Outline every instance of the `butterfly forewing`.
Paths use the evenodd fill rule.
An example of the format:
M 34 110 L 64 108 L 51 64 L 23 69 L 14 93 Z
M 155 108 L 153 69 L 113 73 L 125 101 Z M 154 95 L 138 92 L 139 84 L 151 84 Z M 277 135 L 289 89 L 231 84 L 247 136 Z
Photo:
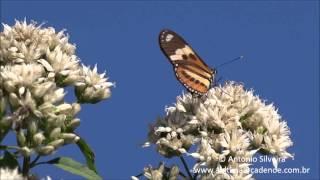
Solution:
M 212 69 L 207 65 L 205 63 L 194 51 L 188 44 L 185 40 L 176 33 L 170 30 L 164 30 L 160 32 L 159 39 L 160 47 L 161 49 L 173 65 L 178 79 L 190 92 L 199 94 L 203 94 L 207 92 L 211 85 L 212 80 L 214 74 Z

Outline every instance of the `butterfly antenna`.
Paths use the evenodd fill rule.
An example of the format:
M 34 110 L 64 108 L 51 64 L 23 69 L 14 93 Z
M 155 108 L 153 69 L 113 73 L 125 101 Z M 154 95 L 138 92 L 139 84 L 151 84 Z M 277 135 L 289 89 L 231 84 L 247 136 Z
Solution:
M 231 63 L 242 59 L 244 58 L 244 56 L 240 56 L 238 57 L 223 63 L 215 67 L 218 68 Z

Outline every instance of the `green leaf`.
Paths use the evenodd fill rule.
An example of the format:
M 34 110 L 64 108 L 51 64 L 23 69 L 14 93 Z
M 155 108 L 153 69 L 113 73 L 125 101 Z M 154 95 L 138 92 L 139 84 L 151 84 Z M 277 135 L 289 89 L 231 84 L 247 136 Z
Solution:
M 60 158 L 56 158 L 47 162 L 48 164 L 52 164 L 60 168 L 73 174 L 75 174 L 86 178 L 92 180 L 102 180 L 102 179 L 97 173 L 90 169 L 86 166 L 70 158 L 66 157 L 58 157 Z
M 1 143 L 5 136 L 6 136 L 10 129 L 10 126 L 6 126 L 1 124 L 1 122 L 0 123 L 0 143 Z M 0 120 L 1 121 L 1 118 Z
M 92 170 L 97 173 L 98 173 L 95 166 L 95 155 L 91 148 L 90 147 L 83 138 L 80 138 L 80 139 L 77 143 L 78 146 L 86 159 L 86 161 L 88 168 Z
M 0 169 L 3 168 L 7 167 L 8 168 L 13 169 L 18 167 L 19 169 L 19 164 L 15 156 L 10 153 L 9 151 L 5 151 L 4 156 L 0 157 Z

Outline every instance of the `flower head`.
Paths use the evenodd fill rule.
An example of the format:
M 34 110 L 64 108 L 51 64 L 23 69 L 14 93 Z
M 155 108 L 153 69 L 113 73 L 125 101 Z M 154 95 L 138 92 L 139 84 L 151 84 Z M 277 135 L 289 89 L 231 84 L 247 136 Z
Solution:
M 169 168 L 170 167 L 166 167 L 164 163 L 160 163 L 159 167 L 157 168 L 153 168 L 151 165 L 145 168 L 144 167 L 144 172 L 143 174 L 146 179 L 158 180 L 167 179 L 173 180 L 174 179 L 179 179 L 180 173 L 179 175 L 179 170 L 178 166 L 175 166 L 175 165 Z M 134 180 L 138 179 L 137 177 L 133 176 L 130 178 Z
M 95 66 L 91 71 L 90 67 L 83 65 L 82 68 L 83 66 L 81 73 L 82 77 L 80 81 L 76 84 L 76 94 L 78 98 L 81 102 L 91 103 L 95 103 L 101 101 L 99 100 L 105 99 L 111 96 L 110 86 L 111 87 L 115 85 L 111 82 L 107 82 L 108 78 L 105 77 L 105 73 L 101 74 L 98 74 L 97 70 L 97 66 Z
M 285 121 L 282 120 L 275 107 L 271 104 L 267 104 L 257 96 L 253 94 L 252 90 L 245 90 L 243 85 L 232 82 L 228 82 L 224 85 L 211 88 L 205 96 L 199 98 L 195 97 L 188 93 L 177 97 L 177 101 L 174 106 L 166 107 L 166 115 L 158 119 L 155 124 L 151 126 L 148 136 L 148 142 L 155 144 L 159 153 L 167 157 L 178 156 L 184 153 L 193 157 L 198 160 L 197 166 L 205 166 L 210 168 L 227 167 L 234 168 L 248 168 L 250 165 L 250 159 L 256 152 L 263 152 L 276 157 L 287 158 L 292 156 L 287 152 L 287 148 L 293 144 L 290 138 L 290 131 Z M 234 172 L 232 173 L 228 172 L 227 174 L 230 178 L 241 179 L 250 179 L 251 175 L 249 172 L 245 173 Z M 196 152 L 189 152 L 192 145 L 197 147 Z M 204 179 L 219 175 L 214 173 L 213 176 L 202 175 Z M 229 162 L 229 158 L 242 160 Z
M 88 102 L 97 102 L 109 97 L 112 83 L 108 82 L 105 73 L 99 74 L 96 67 L 92 70 L 85 66 L 80 65 L 80 60 L 75 53 L 76 46 L 70 43 L 68 35 L 63 31 L 57 32 L 53 27 L 44 27 L 33 22 L 28 24 L 25 19 L 24 21 L 16 21 L 15 25 L 11 26 L 3 24 L 4 28 L 3 32 L 0 32 L 0 137 L 4 136 L 8 129 L 15 131 L 17 138 L 17 142 L 20 148 L 20 153 L 24 156 L 30 156 L 34 153 L 42 155 L 48 155 L 54 152 L 60 147 L 64 145 L 77 142 L 80 138 L 73 132 L 80 125 L 80 120 L 76 117 L 81 108 L 79 103 Z M 65 87 L 74 85 L 78 97 L 77 102 L 71 103 L 65 102 Z

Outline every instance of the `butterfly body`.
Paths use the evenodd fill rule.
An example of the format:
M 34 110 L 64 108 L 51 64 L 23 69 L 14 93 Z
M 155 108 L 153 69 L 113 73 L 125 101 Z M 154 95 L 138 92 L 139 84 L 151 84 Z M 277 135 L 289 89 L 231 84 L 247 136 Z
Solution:
M 205 94 L 208 91 L 212 84 L 216 71 L 208 66 L 195 52 L 183 38 L 176 33 L 170 30 L 165 29 L 160 32 L 159 39 L 160 48 L 172 64 L 174 68 L 175 74 L 178 80 L 186 87 L 188 91 L 194 94 L 201 95 Z

